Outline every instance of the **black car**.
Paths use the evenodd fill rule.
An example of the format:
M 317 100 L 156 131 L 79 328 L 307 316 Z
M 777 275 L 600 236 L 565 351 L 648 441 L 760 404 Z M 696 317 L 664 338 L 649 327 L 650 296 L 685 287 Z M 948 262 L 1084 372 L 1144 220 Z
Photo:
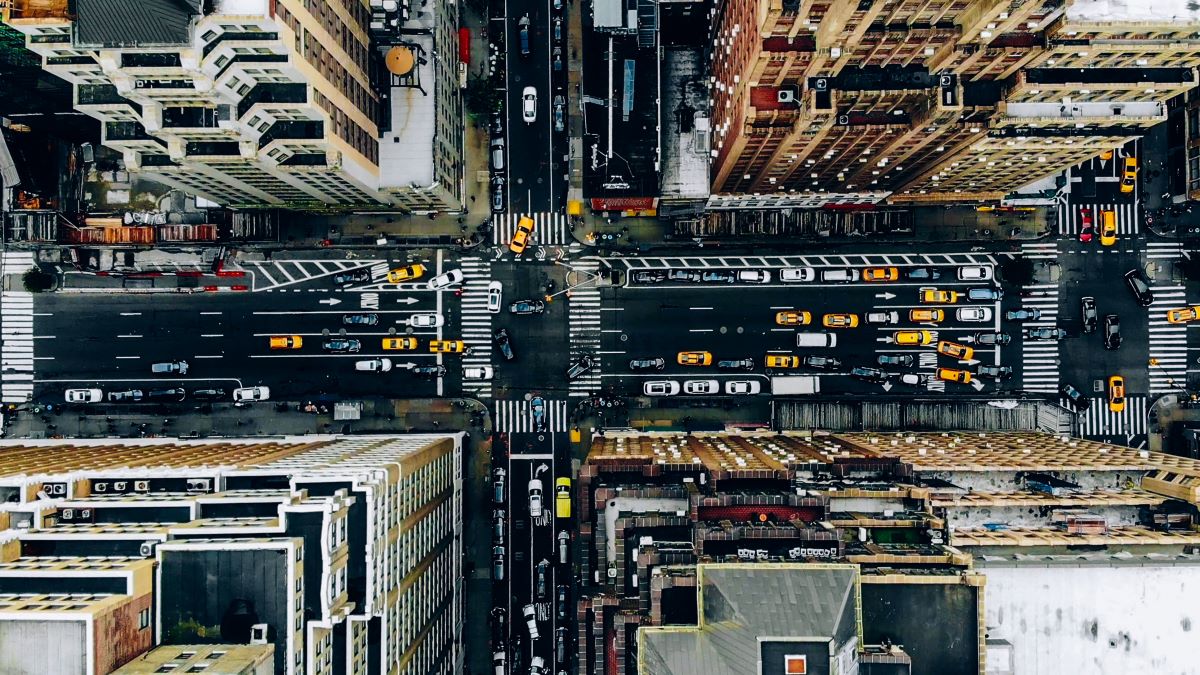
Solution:
M 1126 272 L 1124 276 L 1127 286 L 1139 304 L 1144 307 L 1149 307 L 1153 301 L 1153 294 L 1150 289 L 1150 283 L 1141 270 L 1136 268 Z
M 1015 321 L 1036 320 L 1041 318 L 1042 314 L 1041 310 L 1036 308 L 1011 310 L 1005 312 L 1005 320 Z
M 594 357 L 589 354 L 584 354 L 574 363 L 570 367 L 567 372 L 568 380 L 573 380 L 590 371 L 595 365 Z
M 1118 349 L 1122 343 L 1122 338 L 1120 330 L 1120 321 L 1118 315 L 1112 314 L 1108 314 L 1103 317 L 1103 340 L 1105 349 L 1112 350 Z
M 215 388 L 211 389 L 202 389 L 194 390 L 191 395 L 193 399 L 204 400 L 218 400 L 228 398 L 229 395 L 225 389 Z
M 547 592 L 547 574 L 548 562 L 545 559 L 537 564 L 536 569 L 536 581 L 535 585 L 536 595 L 537 599 L 545 599 Z
M 704 272 L 701 278 L 703 282 L 726 283 L 733 283 L 736 277 L 735 273 L 731 271 L 711 271 L 709 272 Z
M 1041 328 L 1028 329 L 1024 330 L 1026 339 L 1032 341 L 1050 341 L 1061 340 L 1066 337 L 1066 332 L 1061 328 L 1039 327 Z
M 506 328 L 498 328 L 493 335 L 493 340 L 495 344 L 499 349 L 505 360 L 510 361 L 515 360 L 515 355 L 512 348 L 510 336 Z
M 514 302 L 509 305 L 509 310 L 511 314 L 524 315 L 539 314 L 543 313 L 545 309 L 545 301 L 529 299 L 531 300 L 519 300 Z
M 755 362 L 751 359 L 738 359 L 736 360 L 724 360 L 718 361 L 717 366 L 719 369 L 726 370 L 741 370 L 752 371 L 755 367 Z
M 649 359 L 635 359 L 630 361 L 629 365 L 629 369 L 634 372 L 649 371 L 660 371 L 664 369 L 666 360 L 660 357 Z
M 146 392 L 146 396 L 147 400 L 158 401 L 183 401 L 186 397 L 186 391 L 182 388 L 167 388 L 163 389 L 152 389 Z
M 1010 344 L 1011 340 L 1011 335 L 1002 332 L 998 333 L 974 333 L 973 340 L 976 345 L 1001 346 Z
M 911 269 L 905 272 L 906 278 L 912 280 L 938 280 L 941 276 L 941 272 L 933 268 L 920 267 Z
M 567 587 L 564 585 L 558 585 L 556 591 L 556 612 L 557 618 L 561 621 L 566 619 L 567 613 Z
M 337 353 L 352 352 L 357 352 L 361 351 L 361 341 L 354 339 L 342 339 L 340 338 L 327 340 L 323 342 L 322 346 L 323 350 Z
M 379 322 L 379 315 L 374 313 L 356 313 L 343 315 L 342 320 L 343 325 L 376 326 Z
M 862 367 L 853 367 L 850 372 L 851 377 L 864 381 L 874 383 L 882 383 L 887 381 L 888 375 L 884 372 L 876 368 Z
M 442 365 L 432 365 L 428 366 L 417 366 L 410 369 L 409 372 L 416 376 L 430 379 L 445 376 L 448 372 L 446 367 Z
M 826 370 L 836 370 L 842 366 L 841 362 L 837 359 L 832 357 L 818 356 L 813 356 L 804 356 L 801 361 L 803 366 L 811 368 Z
M 503 544 L 505 537 L 505 509 L 493 509 L 493 537 L 496 544 Z
M 1090 400 L 1078 390 L 1069 384 L 1064 384 L 1060 390 L 1062 395 L 1067 401 L 1076 411 L 1081 412 L 1086 411 L 1090 405 Z
M 877 364 L 883 366 L 898 366 L 906 368 L 912 367 L 914 363 L 914 356 L 906 354 L 899 355 L 881 355 L 877 357 Z
M 492 624 L 492 634 L 493 642 L 498 645 L 503 644 L 507 633 L 507 615 L 506 610 L 502 607 L 495 607 L 491 610 Z
M 137 402 L 142 400 L 144 396 L 144 391 L 137 389 L 108 392 L 107 399 L 110 402 Z
M 992 377 L 998 380 L 1008 379 L 1012 376 L 1013 370 L 1011 366 L 979 366 L 977 373 L 980 376 Z
M 1094 332 L 1097 327 L 1098 314 L 1096 302 L 1094 297 L 1089 296 L 1081 298 L 1082 332 L 1086 334 Z
M 640 270 L 633 273 L 632 280 L 636 283 L 659 283 L 666 280 L 666 274 L 659 270 Z
M 505 180 L 502 176 L 497 176 L 492 179 L 492 186 L 493 186 L 491 207 L 494 212 L 503 212 L 505 209 L 505 195 L 504 190 Z
M 332 278 L 334 283 L 340 285 L 344 284 L 369 282 L 372 278 L 371 267 L 361 267 L 355 269 L 336 273 Z

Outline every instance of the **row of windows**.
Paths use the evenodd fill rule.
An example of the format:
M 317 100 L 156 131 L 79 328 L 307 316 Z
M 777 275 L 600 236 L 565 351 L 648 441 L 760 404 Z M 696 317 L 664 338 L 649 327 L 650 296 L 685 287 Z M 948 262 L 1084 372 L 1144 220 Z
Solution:
M 378 143 L 377 139 L 351 119 L 319 91 L 314 91 L 314 100 L 328 115 L 333 123 L 335 134 L 374 164 L 378 165 Z
M 353 77 L 336 55 L 329 51 L 309 31 L 304 32 L 304 59 L 315 67 L 327 81 L 332 84 L 360 111 L 370 120 L 375 120 L 379 117 L 376 108 L 378 103 L 371 91 L 360 84 L 359 80 Z

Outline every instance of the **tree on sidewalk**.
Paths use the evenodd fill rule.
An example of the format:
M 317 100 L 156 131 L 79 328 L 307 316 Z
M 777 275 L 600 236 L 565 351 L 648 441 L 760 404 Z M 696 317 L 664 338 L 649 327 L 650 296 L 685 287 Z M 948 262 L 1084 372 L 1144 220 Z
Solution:
M 32 293 L 43 292 L 51 290 L 55 284 L 55 277 L 37 268 L 33 268 L 25 272 L 22 279 L 25 290 Z
M 477 120 L 484 119 L 493 112 L 500 110 L 502 101 L 500 92 L 494 85 L 490 78 L 476 76 L 468 79 L 467 87 L 464 96 L 467 109 L 470 115 Z

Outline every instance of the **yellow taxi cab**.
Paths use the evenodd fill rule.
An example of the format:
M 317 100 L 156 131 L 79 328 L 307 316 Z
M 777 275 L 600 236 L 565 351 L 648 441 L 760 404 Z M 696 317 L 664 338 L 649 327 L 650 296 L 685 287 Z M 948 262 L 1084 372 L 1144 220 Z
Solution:
M 1103 161 L 1107 161 L 1112 159 L 1113 155 L 1113 150 L 1109 149 L 1111 150 L 1106 150 L 1099 155 L 1099 159 Z
M 1187 307 L 1167 310 L 1166 317 L 1169 323 L 1186 323 L 1200 319 L 1200 306 L 1191 306 Z
M 1125 388 L 1123 376 L 1110 376 L 1108 383 L 1108 406 L 1110 411 L 1118 413 L 1124 411 L 1126 406 L 1125 401 Z
M 432 353 L 464 353 L 466 348 L 463 340 L 431 340 L 429 344 L 429 351 Z
M 950 290 L 941 290 L 934 288 L 922 288 L 920 291 L 920 302 L 930 304 L 954 304 L 958 302 L 959 296 L 958 292 Z
M 926 330 L 913 330 L 911 331 L 900 331 L 894 332 L 892 336 L 895 344 L 900 345 L 912 345 L 927 346 L 934 343 L 933 332 Z
M 836 313 L 832 314 L 824 314 L 822 323 L 825 328 L 856 328 L 859 324 L 859 317 L 855 314 L 847 314 Z
M 973 357 L 974 349 L 968 346 L 948 341 L 938 341 L 936 349 L 939 354 L 953 358 L 964 360 L 969 360 Z
M 1137 160 L 1135 157 L 1126 157 L 1120 185 L 1120 193 L 1129 193 L 1133 192 L 1136 181 L 1136 176 L 1138 171 Z
M 991 212 L 995 211 L 996 206 L 992 205 L 980 205 L 975 207 L 976 212 Z
M 862 274 L 863 281 L 870 282 L 889 282 L 899 280 L 899 270 L 895 267 L 877 267 L 875 268 L 867 268 L 863 269 Z
M 910 321 L 917 323 L 938 323 L 944 321 L 945 317 L 944 311 L 940 309 L 912 309 L 909 316 Z
M 426 267 L 419 263 L 388 271 L 387 280 L 390 283 L 398 283 L 415 280 L 423 276 L 426 271 Z
M 398 338 L 386 338 L 382 340 L 382 350 L 415 350 L 418 345 L 417 338 L 411 337 L 400 337 Z
M 512 252 L 519 255 L 523 253 L 528 245 L 530 236 L 532 235 L 535 224 L 534 220 L 527 216 L 521 216 L 518 223 L 509 247 Z
M 775 322 L 779 325 L 808 325 L 811 321 L 811 313 L 807 311 L 791 310 L 778 312 L 775 317 Z
M 777 368 L 781 369 L 786 368 L 800 368 L 801 360 L 799 356 L 789 355 L 769 354 L 765 356 L 764 362 L 765 368 Z
M 276 350 L 283 349 L 300 349 L 303 344 L 303 340 L 301 336 L 297 335 L 290 335 L 288 336 L 271 336 L 269 340 L 270 349 Z
M 712 353 L 705 351 L 686 351 L 677 353 L 677 361 L 679 365 L 698 366 L 709 366 L 712 362 Z
M 562 477 L 556 479 L 555 484 L 555 514 L 556 518 L 569 518 L 571 515 L 571 496 L 570 494 L 571 482 L 570 478 Z
M 964 384 L 968 384 L 973 380 L 970 372 L 963 370 L 939 367 L 936 371 L 936 375 L 937 379 L 950 382 L 956 382 Z
M 1100 243 L 1104 246 L 1113 246 L 1116 242 L 1117 229 L 1115 212 L 1111 210 L 1102 210 L 1100 213 Z

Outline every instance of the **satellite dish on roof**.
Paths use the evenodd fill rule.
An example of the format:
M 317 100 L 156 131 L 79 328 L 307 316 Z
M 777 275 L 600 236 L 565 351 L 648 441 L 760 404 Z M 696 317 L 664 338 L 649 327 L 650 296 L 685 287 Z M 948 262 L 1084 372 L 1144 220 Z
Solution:
M 412 70 L 414 66 L 415 60 L 413 53 L 408 47 L 400 46 L 393 46 L 387 53 L 385 60 L 387 69 L 394 75 L 401 76 L 409 74 Z

